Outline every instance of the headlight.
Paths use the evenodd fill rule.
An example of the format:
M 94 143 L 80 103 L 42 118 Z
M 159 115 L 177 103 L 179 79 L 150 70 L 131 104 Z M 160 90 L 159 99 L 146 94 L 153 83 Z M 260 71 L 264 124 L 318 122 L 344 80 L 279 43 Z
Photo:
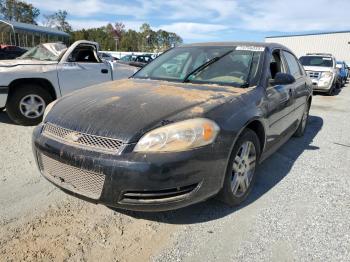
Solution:
M 333 77 L 333 73 L 331 72 L 323 72 L 321 76 L 321 79 L 331 79 Z
M 47 105 L 43 115 L 43 121 L 44 121 L 47 115 L 57 101 L 56 99 L 55 101 L 54 101 Z
M 142 137 L 137 144 L 134 150 L 136 152 L 174 152 L 183 151 L 207 145 L 213 143 L 220 129 L 216 123 L 208 119 L 200 118 L 191 119 L 164 126 L 151 131 Z

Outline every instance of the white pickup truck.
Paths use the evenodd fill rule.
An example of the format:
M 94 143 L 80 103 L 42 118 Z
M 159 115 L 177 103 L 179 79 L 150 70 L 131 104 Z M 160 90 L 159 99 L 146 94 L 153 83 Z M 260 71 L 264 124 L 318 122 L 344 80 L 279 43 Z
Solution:
M 62 43 L 53 43 L 41 44 L 27 52 L 18 59 L 12 60 L 4 60 L 0 61 L 0 110 L 6 109 L 7 114 L 15 123 L 23 125 L 33 125 L 38 124 L 41 120 L 47 105 L 52 101 L 75 90 L 103 82 L 130 77 L 135 71 L 135 67 L 121 64 L 114 64 L 106 61 L 102 61 L 98 55 L 98 51 L 99 47 L 97 43 L 88 41 L 77 41 L 68 48 Z

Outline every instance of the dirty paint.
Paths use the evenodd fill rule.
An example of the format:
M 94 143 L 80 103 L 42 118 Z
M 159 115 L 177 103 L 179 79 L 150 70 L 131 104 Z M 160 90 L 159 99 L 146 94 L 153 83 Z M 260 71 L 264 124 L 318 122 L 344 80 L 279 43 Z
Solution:
M 61 99 L 48 114 L 45 121 L 72 130 L 97 136 L 120 140 L 125 146 L 119 154 L 112 155 L 58 143 L 44 138 L 41 133 L 40 126 L 35 129 L 33 137 L 34 149 L 57 160 L 82 169 L 105 174 L 106 180 L 101 197 L 97 202 L 107 205 L 129 209 L 152 211 L 173 209 L 202 201 L 218 193 L 224 184 L 227 165 L 231 166 L 230 157 L 236 141 L 247 127 L 256 132 L 261 146 L 260 162 L 276 150 L 297 130 L 304 112 L 294 110 L 296 101 L 310 101 L 312 90 L 307 77 L 303 78 L 302 88 L 296 85 L 295 99 L 285 100 L 291 85 L 286 86 L 266 87 L 269 67 L 267 63 L 262 70 L 257 86 L 246 88 L 236 88 L 229 86 L 171 82 L 139 79 L 132 79 L 110 82 L 84 89 Z M 175 126 L 166 126 L 176 122 L 180 125 L 185 120 L 193 121 L 193 118 L 207 118 L 214 122 L 221 129 L 212 144 L 178 152 L 157 153 L 153 152 L 141 153 L 135 152 L 135 146 L 146 133 L 160 127 L 171 128 Z M 260 44 L 276 48 L 281 47 L 273 44 Z M 134 198 L 128 198 L 125 193 L 134 194 Z M 173 194 L 170 198 L 163 196 L 169 192 Z M 151 194 L 155 199 L 148 198 Z

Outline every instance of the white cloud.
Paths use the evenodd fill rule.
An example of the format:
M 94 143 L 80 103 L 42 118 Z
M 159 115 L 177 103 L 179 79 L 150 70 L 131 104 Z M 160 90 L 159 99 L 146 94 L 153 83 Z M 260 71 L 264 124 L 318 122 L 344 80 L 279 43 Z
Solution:
M 182 0 L 169 0 L 165 1 L 161 0 L 154 0 L 150 1 L 144 0 L 144 9 L 149 10 L 148 13 L 152 11 L 154 15 L 172 20 L 181 20 L 185 19 L 187 22 L 197 20 L 201 20 L 207 22 L 212 22 L 212 20 L 222 20 L 228 18 L 234 14 L 238 6 L 236 0 L 215 0 L 217 1 L 209 0 L 194 1 Z
M 300 0 L 288 1 L 288 3 L 285 1 L 274 0 L 264 1 L 252 0 L 244 6 L 241 6 L 242 10 L 240 13 L 240 28 L 245 29 L 259 31 L 297 32 L 319 30 L 336 30 L 349 29 L 350 23 L 346 18 L 350 9 L 350 1 L 344 0 L 339 0 L 335 2 L 332 2 L 328 0 L 308 1 Z
M 186 18 L 187 19 L 220 19 L 227 18 L 236 9 L 237 5 L 235 0 L 218 0 L 214 1 L 210 0 L 202 0 L 199 4 L 197 1 L 177 0 L 170 0 L 166 1 L 160 0 L 139 0 L 134 2 L 128 1 L 120 1 L 94 0 L 29 0 L 27 1 L 46 12 L 54 12 L 59 9 L 68 11 L 69 14 L 80 17 L 88 17 L 94 15 L 100 15 L 104 14 L 115 15 L 120 15 L 132 17 L 159 17 L 173 20 Z
M 68 21 L 72 26 L 74 30 L 77 30 L 85 28 L 95 28 L 105 26 L 109 23 L 114 23 L 115 21 L 87 19 L 69 19 Z M 126 29 L 130 29 L 138 31 L 141 26 L 144 22 L 140 21 L 118 21 L 121 22 L 125 25 Z
M 216 38 L 219 31 L 221 31 L 229 29 L 229 27 L 224 25 L 211 24 L 197 23 L 171 23 L 173 24 L 168 24 L 162 25 L 154 29 L 157 29 L 155 30 L 162 29 L 168 31 L 177 33 L 177 34 L 186 39 L 194 40 L 207 39 L 212 39 Z
M 129 5 L 122 1 L 115 1 L 112 3 L 107 2 L 104 0 L 40 0 L 28 0 L 28 2 L 41 9 L 46 12 L 55 12 L 60 9 L 62 10 L 66 10 L 70 15 L 80 17 L 89 17 L 95 15 L 100 15 L 104 14 L 113 15 L 119 15 L 132 16 L 135 14 L 143 15 L 145 11 L 140 5 Z
M 319 30 L 321 31 L 350 29 L 350 20 L 347 19 L 350 6 L 350 0 L 339 0 L 331 2 L 330 0 L 290 0 L 286 1 L 276 0 L 252 0 L 248 1 L 242 0 L 203 0 L 199 1 L 179 0 L 138 0 L 132 1 L 120 0 L 27 0 L 42 10 L 42 14 L 55 12 L 59 9 L 67 10 L 74 28 L 95 27 L 111 22 L 122 20 L 128 28 L 138 29 L 144 20 L 157 28 L 176 32 L 186 40 L 201 40 L 218 38 L 219 34 L 227 33 L 229 29 L 237 31 L 241 30 L 263 32 L 273 31 L 286 32 L 298 32 Z M 114 21 L 106 21 L 110 19 Z

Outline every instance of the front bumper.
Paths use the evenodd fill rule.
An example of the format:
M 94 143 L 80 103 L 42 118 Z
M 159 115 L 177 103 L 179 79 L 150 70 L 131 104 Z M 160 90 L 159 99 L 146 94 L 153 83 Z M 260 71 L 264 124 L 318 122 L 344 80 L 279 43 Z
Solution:
M 333 82 L 335 80 L 333 80 L 326 84 L 323 84 L 325 83 L 317 79 L 312 79 L 312 86 L 314 91 L 323 92 L 327 92 L 332 88 Z
M 215 144 L 186 152 L 148 154 L 131 152 L 134 145 L 127 146 L 121 154 L 117 155 L 93 151 L 69 145 L 47 138 L 41 134 L 42 124 L 33 131 L 33 150 L 38 166 L 44 177 L 67 193 L 91 202 L 117 208 L 142 211 L 159 211 L 179 208 L 202 201 L 216 194 L 222 187 L 227 165 L 228 153 L 220 148 L 224 147 Z M 86 187 L 90 183 L 101 183 L 101 192 L 96 195 L 96 185 L 92 185 L 94 189 L 93 196 L 80 192 L 78 186 Z M 51 169 L 57 165 L 56 179 L 52 179 L 43 166 L 43 157 L 49 164 Z M 66 173 L 79 176 L 84 176 L 83 180 L 76 181 L 76 177 L 67 177 L 76 185 L 66 185 Z M 93 178 L 86 182 L 81 182 L 92 174 L 99 175 L 97 179 Z M 100 176 L 103 176 L 103 182 L 101 182 Z
M 6 86 L 0 86 L 0 108 L 5 107 L 6 105 L 8 94 L 9 88 Z

